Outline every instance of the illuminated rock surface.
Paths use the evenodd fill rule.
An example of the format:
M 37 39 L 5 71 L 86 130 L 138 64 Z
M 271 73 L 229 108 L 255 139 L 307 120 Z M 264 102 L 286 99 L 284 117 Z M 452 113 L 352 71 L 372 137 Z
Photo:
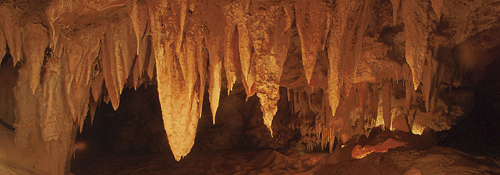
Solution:
M 249 120 L 257 121 L 267 128 L 269 136 L 262 134 L 260 124 L 253 124 L 244 130 L 262 141 L 262 145 L 279 143 L 283 141 L 268 141 L 272 138 L 291 138 L 285 131 L 294 130 L 301 136 L 287 146 L 308 150 L 329 148 L 331 153 L 336 142 L 346 143 L 378 126 L 388 130 L 398 130 L 421 134 L 426 127 L 439 131 L 450 129 L 469 109 L 474 92 L 470 89 L 484 77 L 487 67 L 499 54 L 500 42 L 499 1 L 431 0 L 342 0 L 334 1 L 306 0 L 302 1 L 204 0 L 118 0 L 96 1 L 91 0 L 13 1 L 0 1 L 0 57 L 4 58 L 0 72 L 2 79 L 0 103 L 3 114 L 0 118 L 7 127 L 15 128 L 14 141 L 17 152 L 13 153 L 25 167 L 50 174 L 68 174 L 76 135 L 82 128 L 88 114 L 92 122 L 96 111 L 102 102 L 109 103 L 115 111 L 120 107 L 122 91 L 126 88 L 138 89 L 142 86 L 153 85 L 157 88 L 164 128 L 171 151 L 177 161 L 189 154 L 197 138 L 200 119 L 207 110 L 203 106 L 210 105 L 211 125 L 218 127 L 216 115 L 223 110 L 224 115 L 236 114 L 233 110 L 247 109 L 263 111 L 251 113 L 263 118 Z M 242 93 L 247 101 L 261 103 L 256 107 L 223 106 L 222 101 L 238 102 L 221 98 Z M 205 93 L 209 104 L 204 105 Z

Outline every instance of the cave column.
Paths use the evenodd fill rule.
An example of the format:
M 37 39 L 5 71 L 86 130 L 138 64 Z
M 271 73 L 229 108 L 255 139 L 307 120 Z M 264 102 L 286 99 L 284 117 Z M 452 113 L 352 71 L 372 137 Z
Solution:
M 70 164 L 72 152 L 73 141 L 76 134 L 76 130 L 77 126 L 71 117 L 67 104 L 65 102 L 66 97 L 64 93 L 63 77 L 61 65 L 62 60 L 53 60 L 46 63 L 46 71 L 41 86 L 37 87 L 33 94 L 30 85 L 30 68 L 26 66 L 21 66 L 17 81 L 17 85 L 14 89 L 14 94 L 16 102 L 15 111 L 17 120 L 15 138 L 14 137 L 16 151 L 12 152 L 7 156 L 16 156 L 21 158 L 17 163 L 27 168 L 33 168 L 43 173 L 52 174 L 68 174 L 70 170 Z

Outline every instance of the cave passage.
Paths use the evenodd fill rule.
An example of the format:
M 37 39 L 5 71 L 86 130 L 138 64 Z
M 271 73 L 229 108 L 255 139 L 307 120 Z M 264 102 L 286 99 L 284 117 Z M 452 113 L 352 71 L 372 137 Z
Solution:
M 68 0 L 2 0 L 0 4 L 0 115 L 0 174 L 194 174 L 461 174 L 500 174 L 499 159 L 499 108 L 500 0 L 479 1 L 455 0 L 287 0 L 280 1 L 240 0 Z

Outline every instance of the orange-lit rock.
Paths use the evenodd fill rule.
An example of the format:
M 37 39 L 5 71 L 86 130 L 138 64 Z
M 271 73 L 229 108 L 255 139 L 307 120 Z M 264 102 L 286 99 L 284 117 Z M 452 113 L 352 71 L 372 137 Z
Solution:
M 352 158 L 359 159 L 360 159 L 371 153 L 376 152 L 382 152 L 380 153 L 386 152 L 390 149 L 392 148 L 396 148 L 402 146 L 406 145 L 405 144 L 404 142 L 396 141 L 391 138 L 389 138 L 389 139 L 385 141 L 374 146 L 365 146 L 365 147 L 358 145 L 352 150 Z
M 41 1 L 0 1 L 0 56 L 8 55 L 5 59 L 18 70 L 17 82 L 11 95 L 15 99 L 6 99 L 16 106 L 4 108 L 15 110 L 16 126 L 15 144 L 24 153 L 34 153 L 25 157 L 27 167 L 34 167 L 50 174 L 69 173 L 70 155 L 75 133 L 82 127 L 88 111 L 92 117 L 101 102 L 111 103 L 115 111 L 119 106 L 121 93 L 125 87 L 137 88 L 144 84 L 157 84 L 165 129 L 174 156 L 178 161 L 189 153 L 194 143 L 206 88 L 214 125 L 222 90 L 230 94 L 237 83 L 242 83 L 248 99 L 257 93 L 264 123 L 273 136 L 273 123 L 280 101 L 280 89 L 286 88 L 291 121 L 288 127 L 301 131 L 300 144 L 305 144 L 308 150 L 330 146 L 331 151 L 336 139 L 344 142 L 367 133 L 371 128 L 383 125 L 388 129 L 408 131 L 419 134 L 427 127 L 437 130 L 449 129 L 470 106 L 460 103 L 471 99 L 471 92 L 463 92 L 463 98 L 454 99 L 443 93 L 448 90 L 452 94 L 462 94 L 455 87 L 477 83 L 468 79 L 483 76 L 487 65 L 498 56 L 500 27 L 498 16 L 500 9 L 497 1 L 392 0 L 388 1 L 352 0 L 326 1 L 315 0 L 295 1 L 273 1 L 185 0 L 169 1 L 153 0 L 67 1 L 63 0 Z M 399 145 L 390 140 L 376 147 L 358 147 L 354 154 L 359 157 L 373 151 L 384 150 Z M 47 160 L 53 160 L 56 165 L 48 165 Z

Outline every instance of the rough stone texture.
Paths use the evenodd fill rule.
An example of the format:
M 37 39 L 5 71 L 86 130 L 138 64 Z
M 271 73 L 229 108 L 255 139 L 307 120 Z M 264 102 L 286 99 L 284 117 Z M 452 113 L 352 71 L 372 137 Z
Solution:
M 165 131 L 173 154 L 177 160 L 187 155 L 193 147 L 207 82 L 213 123 L 216 121 L 222 83 L 226 85 L 224 89 L 230 94 L 236 82 L 242 81 L 247 97 L 257 94 L 261 107 L 263 123 L 273 136 L 279 135 L 274 125 L 285 87 L 295 121 L 291 127 L 299 129 L 308 150 L 330 146 L 331 152 L 335 138 L 344 143 L 358 135 L 366 134 L 368 128 L 382 125 L 388 129 L 393 124 L 407 121 L 412 132 L 417 133 L 427 126 L 437 130 L 447 129 L 465 109 L 449 104 L 442 92 L 464 85 L 472 85 L 484 76 L 485 67 L 499 54 L 499 0 L 484 1 L 448 0 L 402 0 L 276 1 L 183 0 L 173 1 L 150 0 L 70 1 L 63 0 L 43 1 L 8 1 L 0 1 L 0 57 L 9 52 L 13 64 L 19 68 L 14 90 L 16 123 L 15 145 L 23 152 L 30 165 L 50 174 L 67 174 L 76 130 L 82 127 L 89 109 L 92 115 L 100 101 L 111 102 L 114 109 L 118 108 L 122 91 L 126 85 L 137 88 L 146 80 L 157 84 Z M 405 93 L 404 97 L 393 98 L 395 89 Z

